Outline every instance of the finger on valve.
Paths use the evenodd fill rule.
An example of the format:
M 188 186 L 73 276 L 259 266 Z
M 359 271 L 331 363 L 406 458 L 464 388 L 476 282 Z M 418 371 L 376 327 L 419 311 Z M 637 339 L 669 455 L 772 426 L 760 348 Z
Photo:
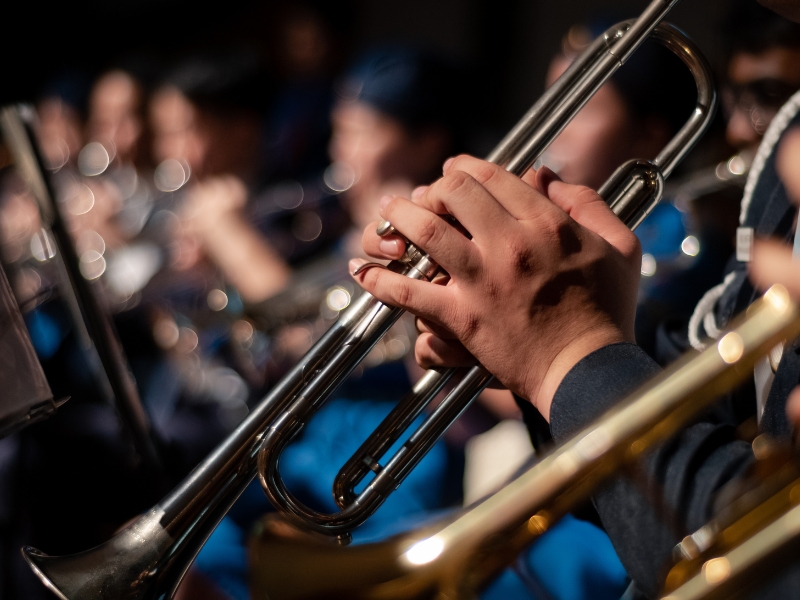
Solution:
M 427 369 L 437 367 L 464 367 L 476 365 L 477 361 L 461 343 L 454 339 L 444 339 L 429 333 L 423 333 L 418 336 L 415 346 L 415 358 L 420 366 Z
M 381 208 L 381 216 L 392 223 L 395 228 L 407 239 L 432 256 L 441 267 L 452 274 L 465 269 L 470 270 L 478 259 L 475 246 L 446 219 L 402 197 L 395 197 Z
M 364 250 L 367 255 L 375 258 L 386 260 L 396 260 L 402 257 L 406 246 L 405 240 L 400 236 L 396 234 L 391 234 L 383 236 L 378 235 L 377 230 L 379 222 L 372 222 L 365 229 L 362 236 L 362 245 Z

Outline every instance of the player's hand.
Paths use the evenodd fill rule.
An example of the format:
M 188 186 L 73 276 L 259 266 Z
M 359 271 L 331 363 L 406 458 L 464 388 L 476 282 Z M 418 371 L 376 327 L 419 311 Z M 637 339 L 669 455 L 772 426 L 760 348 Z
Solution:
M 422 318 L 428 330 L 419 337 L 416 348 L 417 360 L 424 365 L 464 363 L 470 352 L 509 389 L 533 402 L 545 417 L 549 416 L 549 403 L 563 376 L 584 356 L 609 343 L 634 340 L 633 326 L 641 257 L 638 240 L 592 189 L 563 183 L 547 168 L 522 180 L 495 165 L 465 155 L 446 162 L 443 177 L 428 188 L 417 189 L 410 199 L 395 197 L 382 199 L 381 216 L 389 220 L 402 234 L 430 254 L 450 275 L 447 285 L 440 286 L 410 279 L 383 269 L 365 269 L 356 278 L 366 290 L 388 304 L 404 307 Z M 364 233 L 364 248 L 371 256 L 394 259 L 403 251 L 399 239 L 379 239 L 371 225 Z M 473 239 L 468 239 L 442 215 L 453 215 Z

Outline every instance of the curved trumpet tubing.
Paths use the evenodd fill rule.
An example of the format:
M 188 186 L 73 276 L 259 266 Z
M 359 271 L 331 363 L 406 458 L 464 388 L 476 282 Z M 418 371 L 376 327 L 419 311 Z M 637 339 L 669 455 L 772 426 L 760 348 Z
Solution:
M 333 515 L 317 514 L 298 503 L 281 482 L 276 462 L 281 451 L 403 313 L 400 309 L 387 306 L 366 293 L 342 313 L 334 325 L 248 415 L 238 428 L 156 507 L 110 541 L 84 553 L 63 557 L 49 557 L 29 547 L 22 552 L 41 580 L 61 598 L 69 600 L 170 599 L 192 561 L 215 527 L 261 467 L 268 496 L 282 513 L 305 522 L 306 527 L 347 539 L 348 532 L 367 518 L 397 486 L 445 430 L 492 378 L 482 367 L 471 368 L 385 467 L 377 463 L 383 453 L 402 433 L 452 375 L 452 371 L 430 372 L 380 427 L 387 439 L 370 438 L 337 478 L 336 499 L 343 512 Z M 489 158 L 517 175 L 525 172 L 585 103 L 654 29 L 677 0 L 653 0 L 640 18 L 611 29 L 580 57 L 499 145 Z M 716 99 L 709 67 L 691 43 L 673 27 L 661 26 L 655 36 L 681 56 L 698 82 L 698 104 L 686 125 L 654 161 L 633 161 L 622 166 L 600 192 L 621 218 L 633 228 L 660 198 L 663 180 L 709 124 Z M 420 248 L 408 244 L 404 257 L 388 267 L 411 278 L 431 280 L 440 269 Z M 379 473 L 360 495 L 352 491 L 370 470 Z
M 454 421 L 493 379 L 481 365 L 464 370 L 458 377 L 455 369 L 431 370 L 397 406 L 340 471 L 334 483 L 334 496 L 341 510 L 329 515 L 302 505 L 283 484 L 278 467 L 279 456 L 294 434 L 295 429 L 283 426 L 272 428 L 265 437 L 259 456 L 259 476 L 265 493 L 282 514 L 300 519 L 305 527 L 328 534 L 344 536 L 374 513 Z M 519 175 L 525 172 L 598 88 L 637 46 L 627 39 L 642 26 L 638 20 L 624 22 L 610 28 L 573 64 L 491 155 L 490 159 Z M 714 112 L 716 95 L 709 66 L 694 45 L 677 29 L 667 24 L 653 25 L 649 30 L 653 38 L 680 57 L 695 78 L 698 94 L 695 108 L 684 126 L 653 161 L 633 160 L 622 165 L 598 191 L 615 212 L 631 229 L 637 227 L 656 205 L 663 194 L 664 180 L 691 148 L 709 124 Z M 384 452 L 401 437 L 415 417 L 422 412 L 450 378 L 458 379 L 456 385 L 385 465 L 378 462 Z M 318 407 L 317 397 L 310 393 L 307 398 L 292 407 L 292 422 L 298 427 L 312 416 Z M 430 258 L 410 243 L 407 260 L 419 260 L 428 271 L 435 267 Z M 376 475 L 359 495 L 353 490 L 371 471 Z M 389 223 L 382 223 L 381 231 L 393 231 Z

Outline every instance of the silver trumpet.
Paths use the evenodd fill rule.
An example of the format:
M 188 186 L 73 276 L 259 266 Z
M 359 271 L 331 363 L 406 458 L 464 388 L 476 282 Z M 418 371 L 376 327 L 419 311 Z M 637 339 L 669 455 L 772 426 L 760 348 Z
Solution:
M 377 460 L 402 434 L 455 373 L 450 369 L 429 371 L 382 424 L 341 471 L 335 485 L 335 498 L 342 510 L 334 515 L 318 513 L 300 504 L 284 486 L 278 472 L 278 455 L 404 311 L 384 304 L 366 293 L 349 307 L 303 358 L 251 412 L 238 428 L 160 503 L 106 543 L 86 552 L 64 557 L 50 557 L 32 548 L 22 549 L 25 558 L 43 582 L 61 598 L 67 600 L 170 599 L 198 551 L 258 470 L 269 497 L 280 511 L 312 529 L 336 536 L 345 544 L 351 531 L 371 515 L 492 378 L 482 366 L 467 370 L 444 399 L 384 467 Z M 624 222 L 635 228 L 659 201 L 666 178 L 710 123 L 716 98 L 711 72 L 704 58 L 684 35 L 669 25 L 657 25 L 678 0 L 653 0 L 638 19 L 615 25 L 589 47 L 531 109 L 490 155 L 488 159 L 522 176 L 588 100 L 650 34 L 676 53 L 686 64 L 696 79 L 698 90 L 697 106 L 683 128 L 653 161 L 632 160 L 621 167 L 599 191 Z M 404 256 L 387 267 L 410 278 L 430 280 L 440 271 L 438 265 L 421 249 L 409 243 Z M 352 488 L 372 470 L 376 476 L 358 495 Z
M 648 33 L 678 55 L 685 63 L 695 78 L 698 90 L 697 105 L 688 122 L 653 161 L 632 160 L 621 166 L 598 191 L 621 219 L 632 229 L 640 224 L 662 197 L 665 179 L 688 152 L 710 122 L 715 104 L 715 93 L 709 67 L 696 48 L 680 31 L 668 25 L 654 26 L 675 2 L 653 2 L 638 20 L 621 23 L 609 29 L 591 45 L 531 109 L 490 155 L 489 160 L 520 176 L 524 174 L 599 87 L 638 46 Z M 265 493 L 283 515 L 301 519 L 305 527 L 324 533 L 345 536 L 374 512 L 459 416 L 493 379 L 481 365 L 461 372 L 454 387 L 384 467 L 378 461 L 456 373 L 457 369 L 434 369 L 427 372 L 342 468 L 334 482 L 334 497 L 341 510 L 333 514 L 325 514 L 307 507 L 295 499 L 281 480 L 277 464 L 280 454 L 302 425 L 315 413 L 321 402 L 318 396 L 309 394 L 284 415 L 288 424 L 272 427 L 265 437 L 259 456 L 259 476 Z M 431 280 L 440 269 L 423 250 L 408 242 L 405 256 L 388 267 L 417 279 Z M 371 471 L 376 475 L 362 493 L 356 494 L 354 489 Z M 387 310 L 386 319 L 390 326 L 397 317 L 386 306 L 370 298 L 371 302 Z M 379 228 L 380 235 L 395 231 L 389 223 L 383 222 Z M 379 327 L 377 316 L 368 326 Z M 351 350 L 343 347 L 343 355 Z

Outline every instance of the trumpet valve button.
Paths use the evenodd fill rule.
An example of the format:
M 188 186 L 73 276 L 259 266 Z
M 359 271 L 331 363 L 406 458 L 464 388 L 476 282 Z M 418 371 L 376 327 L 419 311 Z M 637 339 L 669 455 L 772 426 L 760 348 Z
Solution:
M 382 220 L 377 227 L 376 232 L 378 236 L 383 237 L 396 233 L 396 231 L 389 221 L 385 220 Z

